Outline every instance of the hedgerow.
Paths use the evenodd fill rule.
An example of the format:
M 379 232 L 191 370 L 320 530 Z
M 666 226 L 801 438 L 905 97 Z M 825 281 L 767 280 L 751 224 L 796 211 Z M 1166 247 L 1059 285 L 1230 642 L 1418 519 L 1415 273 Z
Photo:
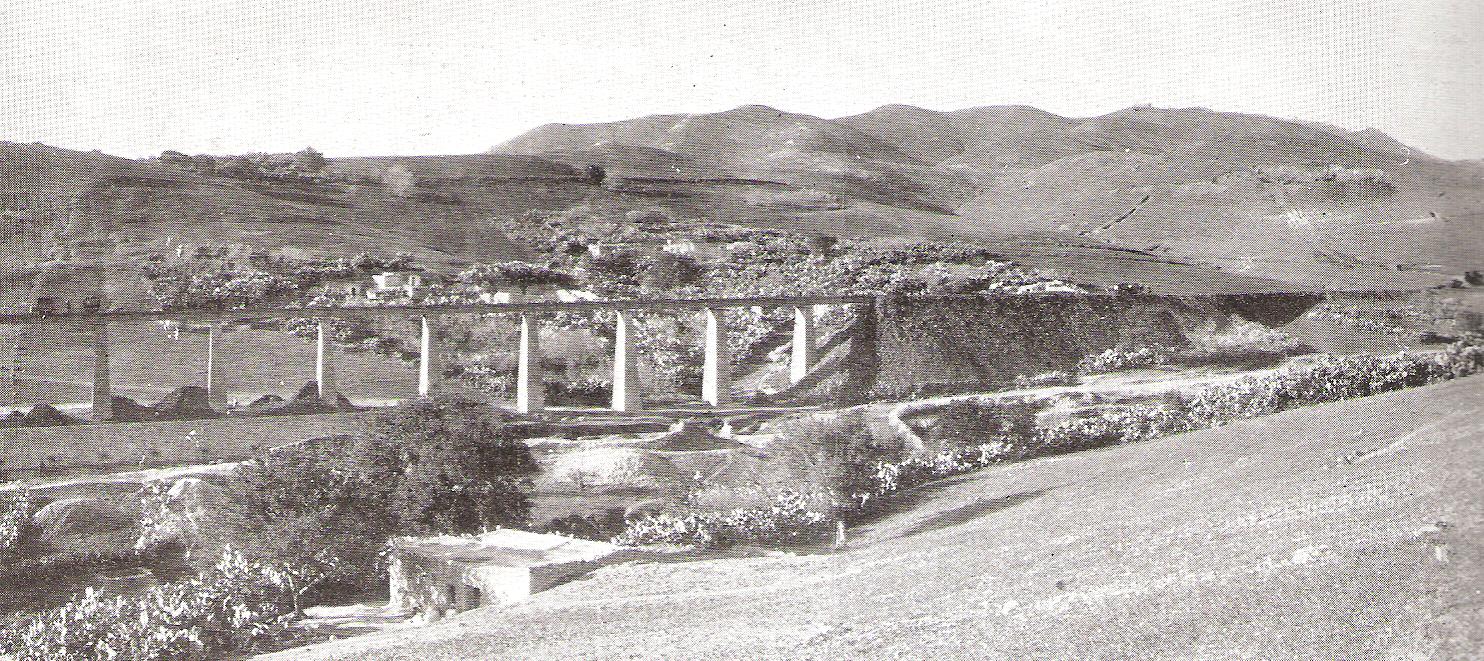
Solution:
M 896 460 L 863 453 L 839 453 L 843 461 L 854 464 L 838 468 L 834 512 L 825 512 L 794 492 L 784 491 L 773 506 L 716 512 L 653 515 L 630 521 L 626 530 L 613 541 L 623 544 L 675 544 L 709 547 L 748 541 L 789 542 L 820 533 L 836 518 L 850 518 L 868 513 L 886 497 L 926 482 L 1004 462 L 1141 441 L 1292 409 L 1431 384 L 1484 372 L 1484 347 L 1476 341 L 1455 343 L 1439 354 L 1382 356 L 1322 356 L 1308 362 L 1228 384 L 1205 387 L 1188 397 L 1175 397 L 1156 403 L 1104 407 L 1091 416 L 1061 422 L 1051 427 L 1026 429 L 1023 413 L 999 402 L 954 402 L 948 412 L 982 424 L 981 442 L 965 441 L 974 435 L 952 423 L 944 427 L 949 432 L 928 452 Z M 849 443 L 853 434 L 821 428 L 820 434 Z M 966 416 L 964 407 L 982 407 L 987 410 Z

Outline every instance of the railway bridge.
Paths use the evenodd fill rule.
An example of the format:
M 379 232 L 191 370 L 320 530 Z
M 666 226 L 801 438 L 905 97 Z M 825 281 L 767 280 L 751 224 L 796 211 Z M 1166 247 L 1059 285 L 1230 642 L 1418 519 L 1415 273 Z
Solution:
M 722 311 L 731 308 L 792 308 L 793 316 L 790 380 L 800 382 L 813 366 L 816 339 L 813 310 L 815 306 L 872 304 L 876 297 L 856 295 L 712 298 L 560 302 L 546 301 L 357 307 L 316 307 L 262 306 L 234 309 L 200 309 L 165 311 L 42 310 L 23 314 L 0 315 L 0 323 L 41 324 L 71 320 L 93 328 L 91 416 L 98 421 L 113 418 L 109 362 L 110 349 L 109 324 L 116 321 L 189 321 L 208 326 L 204 385 L 213 408 L 226 410 L 228 370 L 219 350 L 223 331 L 227 322 L 275 317 L 310 318 L 318 320 L 314 375 L 321 399 L 337 395 L 336 353 L 329 335 L 328 322 L 332 319 L 420 319 L 417 396 L 426 397 L 433 392 L 443 371 L 437 361 L 440 353 L 435 327 L 439 316 L 500 313 L 520 316 L 515 410 L 524 413 L 541 412 L 545 407 L 545 379 L 540 361 L 539 314 L 559 312 L 575 313 L 609 311 L 615 314 L 611 410 L 622 414 L 644 410 L 643 388 L 638 369 L 639 351 L 635 341 L 634 314 L 639 312 L 668 314 L 699 313 L 705 316 L 702 400 L 712 408 L 730 406 L 731 355 L 726 340 L 727 326 Z

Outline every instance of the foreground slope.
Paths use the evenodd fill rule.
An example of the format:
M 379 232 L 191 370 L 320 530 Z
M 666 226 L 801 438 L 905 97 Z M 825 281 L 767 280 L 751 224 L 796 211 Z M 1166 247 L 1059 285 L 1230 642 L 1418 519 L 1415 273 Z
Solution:
M 333 659 L 859 657 L 1044 658 L 1462 658 L 1484 651 L 1484 415 L 1484 378 L 1476 377 L 1435 386 L 1297 411 L 1141 444 L 1005 466 L 926 486 L 905 511 L 854 532 L 842 553 L 610 567 L 503 612 L 485 608 L 426 629 L 391 632 L 286 652 L 277 658 Z

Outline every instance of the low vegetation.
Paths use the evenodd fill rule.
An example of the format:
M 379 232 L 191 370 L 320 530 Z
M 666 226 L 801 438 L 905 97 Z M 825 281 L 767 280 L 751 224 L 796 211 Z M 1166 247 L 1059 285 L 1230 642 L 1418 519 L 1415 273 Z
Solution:
M 289 622 L 300 612 L 299 597 L 320 581 L 319 568 L 309 572 L 282 565 L 248 560 L 240 553 L 225 552 L 211 568 L 188 580 L 156 586 L 135 597 L 109 596 L 90 589 L 61 607 L 20 619 L 0 632 L 0 653 L 20 661 L 74 661 L 80 659 L 105 659 L 127 661 L 218 658 L 224 654 L 251 651 L 257 644 L 282 636 Z
M 867 516 L 887 497 L 925 482 L 1005 462 L 1147 440 L 1297 408 L 1416 387 L 1484 372 L 1484 344 L 1476 339 L 1453 344 L 1444 352 L 1387 356 L 1327 356 L 1229 384 L 1206 387 L 1188 396 L 1171 397 L 1159 402 L 1098 408 L 1093 414 L 1041 428 L 1033 423 L 1035 407 L 1021 402 L 961 400 L 938 410 L 940 422 L 929 432 L 930 444 L 924 451 L 891 450 L 875 444 L 859 416 L 847 415 L 793 430 L 784 447 L 820 449 L 804 455 L 819 458 L 811 476 L 828 476 L 828 506 L 800 509 L 788 491 L 779 499 L 790 506 L 762 506 L 711 512 L 666 513 L 635 519 L 618 539 L 628 544 L 690 544 L 698 546 L 722 546 L 742 541 L 784 543 L 826 535 L 829 521 Z M 800 482 L 818 489 L 818 479 Z
M 91 589 L 59 607 L 18 617 L 0 631 L 0 655 L 9 654 L 19 660 L 102 659 L 148 660 L 217 658 L 247 652 L 284 635 L 287 624 L 306 606 L 341 595 L 356 595 L 385 586 L 387 542 L 393 535 L 475 533 L 501 526 L 529 525 L 531 477 L 537 466 L 528 448 L 510 429 L 507 418 L 483 403 L 447 398 L 409 404 L 379 414 L 367 434 L 340 436 L 277 449 L 243 464 L 215 488 L 201 491 L 203 513 L 183 527 L 157 489 L 145 491 L 141 530 L 122 531 L 140 542 L 125 552 L 144 555 L 167 545 L 189 545 L 190 557 L 209 563 L 192 578 L 158 585 L 134 596 L 106 595 Z M 0 505 L 0 566 L 35 566 L 18 553 L 37 538 L 30 500 L 20 495 Z M 91 567 L 108 560 L 78 558 L 76 564 Z

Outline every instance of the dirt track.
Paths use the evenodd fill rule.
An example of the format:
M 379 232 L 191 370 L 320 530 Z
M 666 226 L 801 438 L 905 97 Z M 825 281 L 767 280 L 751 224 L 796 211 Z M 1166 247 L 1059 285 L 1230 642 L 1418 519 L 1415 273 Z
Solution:
M 848 550 L 835 554 L 616 566 L 548 592 L 507 611 L 478 610 L 429 628 L 389 632 L 290 651 L 277 658 L 335 659 L 860 657 L 1064 658 L 1461 658 L 1484 652 L 1484 414 L 1484 377 L 1304 410 L 1146 443 L 992 469 L 923 487 L 898 513 L 853 533 Z

